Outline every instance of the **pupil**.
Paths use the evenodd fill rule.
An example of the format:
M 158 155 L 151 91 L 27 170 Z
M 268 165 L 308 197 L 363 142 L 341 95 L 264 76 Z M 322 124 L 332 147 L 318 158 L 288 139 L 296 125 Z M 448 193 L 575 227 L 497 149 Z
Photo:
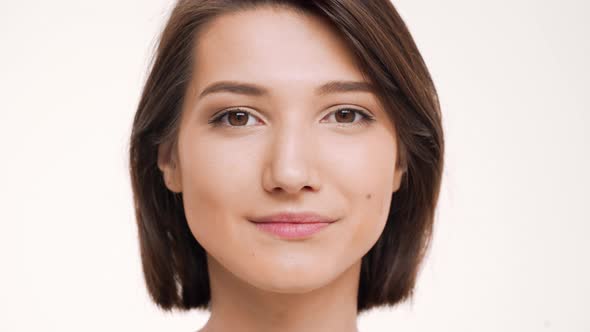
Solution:
M 341 110 L 336 113 L 336 118 L 340 117 L 339 116 L 339 114 L 345 114 L 344 119 L 344 120 L 348 120 L 343 122 L 351 122 L 353 118 L 354 120 L 354 116 L 353 112 L 352 112 L 348 110 Z
M 237 112 L 233 111 L 235 112 L 229 112 L 229 120 L 230 124 L 235 125 L 243 125 L 247 123 L 247 116 L 245 112 Z M 337 120 L 345 120 L 342 122 L 352 122 L 354 119 L 354 113 L 349 110 L 341 110 L 336 112 L 336 116 Z M 231 120 L 237 120 L 237 123 L 234 121 Z
M 229 119 L 231 124 L 234 125 L 242 125 L 246 123 L 248 121 L 243 121 L 247 118 L 245 113 L 243 112 L 231 112 L 229 115 Z M 238 122 L 236 123 L 231 121 L 232 119 L 232 115 L 234 115 L 238 118 Z

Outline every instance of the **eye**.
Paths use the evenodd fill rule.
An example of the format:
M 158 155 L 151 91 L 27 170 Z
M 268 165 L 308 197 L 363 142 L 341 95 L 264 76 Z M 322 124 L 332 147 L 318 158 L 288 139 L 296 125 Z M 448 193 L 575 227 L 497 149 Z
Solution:
M 337 120 L 336 123 L 341 124 L 346 124 L 343 126 L 348 126 L 349 122 L 353 126 L 360 126 L 369 124 L 375 120 L 374 116 L 371 115 L 363 111 L 352 108 L 341 108 L 327 115 L 328 118 L 332 117 Z M 358 122 L 354 120 L 359 119 Z
M 236 109 L 231 109 L 221 113 L 208 122 L 215 127 L 221 126 L 238 127 L 243 127 L 247 124 L 252 122 L 247 120 L 256 119 L 251 113 L 246 111 L 239 108 L 234 108 Z M 222 120 L 227 117 L 227 122 Z
M 236 127 L 248 127 L 247 124 L 257 123 L 248 120 L 252 119 L 254 120 L 258 119 L 249 112 L 239 108 L 235 108 L 223 112 L 213 118 L 208 122 L 215 127 L 221 126 Z M 344 126 L 358 126 L 367 125 L 375 120 L 374 116 L 357 109 L 349 108 L 341 108 L 328 114 L 324 119 L 334 117 L 334 118 L 338 124 L 344 124 Z M 227 122 L 222 120 L 227 119 Z

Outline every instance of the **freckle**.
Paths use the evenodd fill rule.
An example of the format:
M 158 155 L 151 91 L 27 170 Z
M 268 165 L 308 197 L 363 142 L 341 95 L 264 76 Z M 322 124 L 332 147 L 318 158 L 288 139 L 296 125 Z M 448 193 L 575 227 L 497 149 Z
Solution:
M 366 198 L 369 199 L 371 199 L 372 195 L 371 194 L 367 194 Z

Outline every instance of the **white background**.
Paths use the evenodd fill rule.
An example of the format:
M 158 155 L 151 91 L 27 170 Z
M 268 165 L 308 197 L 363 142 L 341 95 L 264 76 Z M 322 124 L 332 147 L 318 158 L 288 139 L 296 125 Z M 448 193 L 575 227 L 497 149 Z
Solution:
M 590 331 L 590 219 L 587 207 L 590 202 L 590 102 L 588 98 L 590 70 L 590 2 L 581 0 L 544 1 L 400 0 L 394 2 L 409 27 L 429 67 L 440 95 L 446 133 L 447 159 L 433 245 L 419 279 L 414 300 L 389 310 L 376 310 L 359 318 L 361 332 L 384 331 Z M 0 6 L 0 223 L 0 331 L 195 331 L 205 323 L 208 314 L 196 312 L 164 314 L 149 302 L 142 278 L 127 161 L 128 140 L 132 121 L 156 38 L 166 19 L 173 2 L 161 0 L 91 1 L 1 1 Z

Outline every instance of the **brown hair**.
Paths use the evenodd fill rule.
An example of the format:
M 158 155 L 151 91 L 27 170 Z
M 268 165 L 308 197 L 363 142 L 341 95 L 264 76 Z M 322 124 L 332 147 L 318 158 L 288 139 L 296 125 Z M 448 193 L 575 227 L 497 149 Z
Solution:
M 192 50 L 198 39 L 198 34 L 208 22 L 225 13 L 264 6 L 280 6 L 300 13 L 313 14 L 331 23 L 346 41 L 358 62 L 359 67 L 377 88 L 378 95 L 396 127 L 399 145 L 398 165 L 405 170 L 400 188 L 393 196 L 386 225 L 378 241 L 362 259 L 357 307 L 359 313 L 377 306 L 394 305 L 412 296 L 417 275 L 425 254 L 429 247 L 442 176 L 444 143 L 439 101 L 435 87 L 427 68 L 404 22 L 389 0 L 318 0 L 314 1 L 276 0 L 213 0 L 209 1 L 181 0 L 176 4 L 160 37 L 155 57 L 135 114 L 130 141 L 130 171 L 144 277 L 151 299 L 163 309 L 209 309 L 210 293 L 205 250 L 196 240 L 188 228 L 181 195 L 167 190 L 157 164 L 159 144 L 176 144 L 180 115 L 187 87 L 192 74 Z

